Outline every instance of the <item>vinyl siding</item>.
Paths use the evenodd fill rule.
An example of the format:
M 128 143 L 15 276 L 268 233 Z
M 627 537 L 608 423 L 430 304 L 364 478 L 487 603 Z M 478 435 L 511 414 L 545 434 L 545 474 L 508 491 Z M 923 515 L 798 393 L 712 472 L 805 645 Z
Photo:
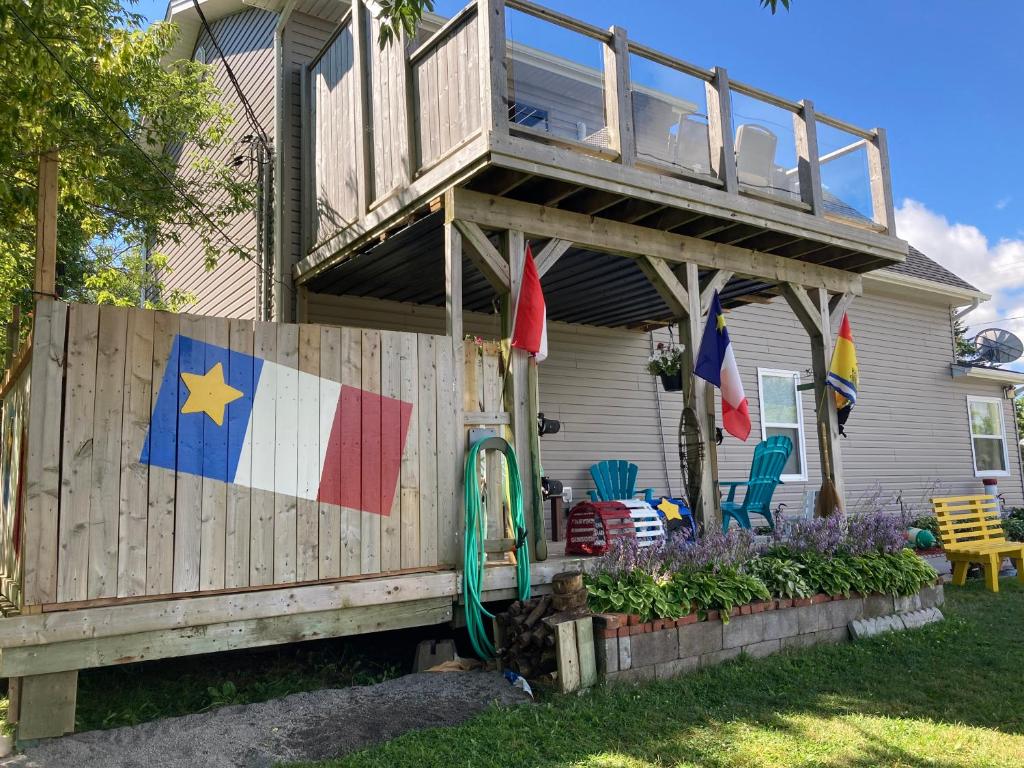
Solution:
M 225 253 L 212 273 L 205 270 L 203 247 L 200 239 L 193 231 L 183 230 L 180 243 L 157 246 L 168 257 L 171 271 L 165 280 L 167 287 L 193 293 L 197 301 L 186 310 L 198 314 L 252 318 L 256 317 L 257 266 L 253 263 Z M 274 96 L 273 35 L 278 16 L 274 13 L 252 8 L 211 23 L 211 28 L 260 123 L 273 142 L 274 133 Z M 234 118 L 226 144 L 213 156 L 215 160 L 224 161 L 248 150 L 240 141 L 252 130 L 244 115 L 236 93 L 209 37 L 204 30 L 196 44 L 205 49 L 208 63 L 215 66 L 215 81 Z M 256 253 L 256 229 L 255 202 L 252 211 L 239 214 L 225 229 L 233 242 Z M 199 154 L 194 147 L 186 145 L 180 155 L 179 174 L 187 174 Z M 237 169 L 240 174 L 250 173 L 247 165 Z
M 900 492 L 907 507 L 924 510 L 931 494 L 978 492 L 982 481 L 974 477 L 966 401 L 967 395 L 1002 396 L 999 385 L 953 379 L 948 371 L 953 344 L 947 307 L 875 294 L 857 298 L 849 312 L 861 370 L 860 398 L 847 426 L 848 438 L 840 441 L 850 509 L 879 505 L 888 510 L 899 510 L 896 499 Z M 592 486 L 587 469 L 595 460 L 626 457 L 640 465 L 639 487 L 654 487 L 658 493 L 681 490 L 676 439 L 681 396 L 667 393 L 644 371 L 652 339 L 647 333 L 554 323 L 550 328 L 550 355 L 540 368 L 541 410 L 562 422 L 562 432 L 542 438 L 543 470 L 573 488 L 577 500 Z M 755 444 L 761 439 L 757 367 L 798 371 L 804 382 L 810 381 L 810 350 L 806 335 L 784 302 L 776 300 L 766 305 L 751 305 L 728 314 L 728 322 L 750 407 L 754 431 L 746 445 L 727 435 L 718 452 L 722 479 L 746 479 Z M 442 322 L 440 309 L 374 300 L 313 295 L 310 302 L 310 321 L 438 333 Z M 774 500 L 793 512 L 801 508 L 805 491 L 820 486 L 813 392 L 803 392 L 808 482 L 791 482 L 780 488 Z M 1011 475 L 998 481 L 1009 505 L 1024 505 L 1011 400 L 1003 400 Z M 498 332 L 495 317 L 466 315 L 465 331 L 493 337 Z M 667 339 L 667 332 L 659 332 L 654 341 Z

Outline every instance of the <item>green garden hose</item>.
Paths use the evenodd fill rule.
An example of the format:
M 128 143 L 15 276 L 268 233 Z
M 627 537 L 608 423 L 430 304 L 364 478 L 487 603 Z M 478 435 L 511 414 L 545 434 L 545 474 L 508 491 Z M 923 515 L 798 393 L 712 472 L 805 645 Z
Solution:
M 507 441 L 498 437 L 490 437 L 476 442 L 468 452 L 465 469 L 465 545 L 463 563 L 463 589 L 467 627 L 473 649 L 480 658 L 486 660 L 496 657 L 496 650 L 484 626 L 484 618 L 495 618 L 482 605 L 483 576 L 486 559 L 484 544 L 487 534 L 487 515 L 483 513 L 479 479 L 477 473 L 479 453 L 488 450 L 500 450 L 505 458 L 508 497 L 516 541 L 516 575 L 518 596 L 521 601 L 530 598 L 530 561 L 523 507 L 523 492 L 517 459 L 514 451 Z

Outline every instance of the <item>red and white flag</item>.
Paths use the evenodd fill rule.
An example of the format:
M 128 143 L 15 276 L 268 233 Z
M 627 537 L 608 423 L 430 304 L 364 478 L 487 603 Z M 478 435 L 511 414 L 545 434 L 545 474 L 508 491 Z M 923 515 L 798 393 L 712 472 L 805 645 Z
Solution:
M 515 310 L 511 346 L 527 351 L 539 362 L 545 360 L 548 351 L 547 338 L 546 306 L 539 277 L 529 244 L 527 243 L 521 285 Z

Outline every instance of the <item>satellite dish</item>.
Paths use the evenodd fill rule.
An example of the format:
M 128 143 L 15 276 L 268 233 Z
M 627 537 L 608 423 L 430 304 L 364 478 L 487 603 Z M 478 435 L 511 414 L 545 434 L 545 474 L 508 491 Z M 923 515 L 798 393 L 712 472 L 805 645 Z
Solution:
M 976 336 L 974 342 L 978 355 L 977 362 L 985 365 L 996 366 L 1012 362 L 1024 355 L 1024 342 L 1014 334 L 1004 329 L 991 328 L 980 331 Z

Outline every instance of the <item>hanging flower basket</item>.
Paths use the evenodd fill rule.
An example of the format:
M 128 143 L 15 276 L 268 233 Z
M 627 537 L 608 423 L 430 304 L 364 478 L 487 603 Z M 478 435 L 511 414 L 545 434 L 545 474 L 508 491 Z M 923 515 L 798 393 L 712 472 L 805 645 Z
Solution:
M 667 392 L 680 392 L 683 390 L 682 379 L 682 372 L 678 370 L 674 373 L 660 373 L 659 375 L 663 389 Z
M 665 391 L 670 392 L 682 391 L 682 380 L 681 363 L 683 352 L 683 346 L 659 342 L 649 358 L 647 369 L 650 374 L 659 376 Z

